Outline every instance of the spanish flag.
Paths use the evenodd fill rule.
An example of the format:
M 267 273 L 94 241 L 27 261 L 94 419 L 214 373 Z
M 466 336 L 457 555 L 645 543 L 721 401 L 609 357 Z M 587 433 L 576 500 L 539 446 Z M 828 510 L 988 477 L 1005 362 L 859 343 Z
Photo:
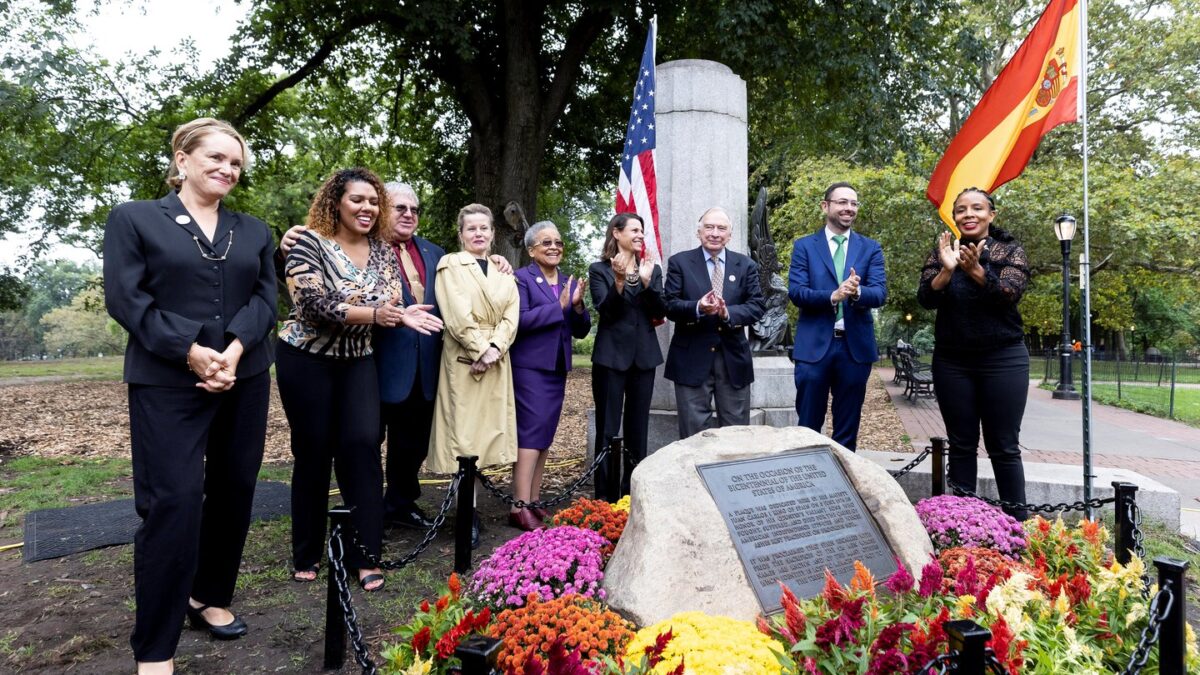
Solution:
M 964 189 L 975 186 L 990 191 L 1020 175 L 1043 136 L 1057 125 L 1077 121 L 1079 58 L 1079 9 L 1077 0 L 1052 0 L 1029 35 L 984 95 L 952 141 L 932 174 L 926 196 L 937 207 L 941 217 L 958 236 L 952 217 L 953 199 Z

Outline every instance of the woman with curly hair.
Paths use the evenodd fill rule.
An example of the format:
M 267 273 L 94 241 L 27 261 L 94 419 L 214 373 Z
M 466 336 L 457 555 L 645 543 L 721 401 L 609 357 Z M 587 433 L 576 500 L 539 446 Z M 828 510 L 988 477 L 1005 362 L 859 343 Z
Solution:
M 324 545 L 331 465 L 346 504 L 353 509 L 351 519 L 359 541 L 372 556 L 379 557 L 382 543 L 382 482 L 378 382 L 371 349 L 372 326 L 391 328 L 403 324 L 426 335 L 441 330 L 441 320 L 427 312 L 431 305 L 403 305 L 402 275 L 389 244 L 392 234 L 389 197 L 380 179 L 367 169 L 354 168 L 337 171 L 316 192 L 307 217 L 307 228 L 288 253 L 283 269 L 293 307 L 279 333 L 277 376 L 281 400 L 290 426 L 293 457 L 292 505 L 293 579 L 301 583 L 315 580 Z M 348 566 L 358 569 L 358 581 L 363 590 L 374 591 L 383 587 L 384 577 L 352 546 L 346 552 Z
M 975 491 L 977 475 L 977 452 L 981 428 L 985 448 L 992 465 L 1000 499 L 1021 504 L 1027 499 L 1019 436 L 1029 388 L 1029 355 L 1024 343 L 1023 321 L 1018 306 L 1030 277 L 1026 252 L 1013 236 L 993 224 L 997 211 L 991 194 L 972 186 L 956 196 L 952 213 L 962 239 L 956 241 L 949 232 L 943 233 L 925 260 L 918 291 L 920 305 L 937 311 L 932 369 L 935 391 L 949 441 L 949 481 L 963 489 Z M 1003 509 L 1017 519 L 1024 520 L 1029 514 L 1021 507 Z

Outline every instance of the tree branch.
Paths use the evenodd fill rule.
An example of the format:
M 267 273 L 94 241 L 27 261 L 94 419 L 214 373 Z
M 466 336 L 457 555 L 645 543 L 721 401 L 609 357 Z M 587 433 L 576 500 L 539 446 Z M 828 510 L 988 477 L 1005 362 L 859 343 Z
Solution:
M 560 56 L 548 91 L 546 95 L 541 113 L 542 126 L 541 136 L 545 138 L 566 106 L 567 97 L 573 91 L 587 53 L 601 34 L 611 28 L 613 17 L 612 9 L 602 9 L 590 8 L 584 11 L 572 27 Z

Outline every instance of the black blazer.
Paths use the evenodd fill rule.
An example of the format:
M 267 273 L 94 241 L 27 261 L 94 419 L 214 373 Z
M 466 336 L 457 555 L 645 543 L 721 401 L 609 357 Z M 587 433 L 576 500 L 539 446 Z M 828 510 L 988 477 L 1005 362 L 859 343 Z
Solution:
M 375 327 L 372 338 L 372 347 L 378 373 L 381 401 L 385 403 L 399 403 L 405 401 L 416 391 L 420 391 L 426 401 L 434 400 L 438 381 L 443 337 L 441 333 L 423 335 L 408 327 L 402 325 L 391 328 Z M 413 235 L 424 265 L 425 275 L 423 282 L 426 296 L 417 302 L 406 282 L 403 295 L 405 305 L 418 304 L 435 305 L 431 313 L 440 317 L 435 294 L 436 270 L 438 263 L 446 253 L 442 248 L 423 238 Z
M 639 283 L 634 289 L 626 285 L 622 294 L 616 293 L 615 280 L 610 264 L 606 261 L 592 263 L 589 269 L 589 289 L 597 317 L 598 325 L 592 357 L 593 363 L 616 370 L 627 370 L 633 367 L 644 370 L 655 368 L 664 361 L 655 330 L 654 322 L 662 320 L 667 312 L 663 299 L 663 283 L 661 266 L 656 265 L 648 288 Z
M 185 357 L 193 342 L 222 352 L 234 338 L 240 339 L 245 349 L 238 366 L 237 376 L 252 376 L 268 369 L 273 359 L 272 345 L 266 339 L 276 322 L 276 282 L 272 261 L 273 239 L 264 221 L 220 207 L 214 241 L 211 245 L 186 210 L 174 190 L 160 200 L 127 202 L 114 208 L 108 218 L 104 239 L 103 272 L 106 307 L 110 315 L 131 334 L 125 353 L 124 380 L 129 383 L 169 386 L 193 386 L 199 379 L 189 369 Z M 207 260 L 201 254 L 201 248 L 211 257 L 227 256 L 224 261 Z
M 673 255 L 669 260 L 664 292 L 668 318 L 675 322 L 675 330 L 669 347 L 664 377 L 684 386 L 701 386 L 710 374 L 713 361 L 719 351 L 724 360 L 730 383 L 737 389 L 752 383 L 754 378 L 751 352 L 745 328 L 760 319 L 765 311 L 765 303 L 760 285 L 757 264 L 747 256 L 727 249 L 722 290 L 729 314 L 728 320 L 712 316 L 697 316 L 697 302 L 713 288 L 707 265 L 707 255 L 702 246 Z

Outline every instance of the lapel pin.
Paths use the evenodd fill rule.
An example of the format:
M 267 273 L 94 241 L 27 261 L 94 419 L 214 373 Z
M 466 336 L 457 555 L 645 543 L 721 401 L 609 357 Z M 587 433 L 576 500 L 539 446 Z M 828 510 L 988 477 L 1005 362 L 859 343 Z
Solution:
M 731 282 L 735 282 L 736 280 L 736 276 L 734 275 L 730 275 L 728 279 Z
M 540 284 L 543 283 L 544 283 L 544 281 L 543 277 L 539 276 L 540 277 L 536 277 L 536 282 Z
M 186 215 L 180 215 L 175 217 L 175 222 L 181 225 L 185 225 L 191 222 L 190 217 Z

